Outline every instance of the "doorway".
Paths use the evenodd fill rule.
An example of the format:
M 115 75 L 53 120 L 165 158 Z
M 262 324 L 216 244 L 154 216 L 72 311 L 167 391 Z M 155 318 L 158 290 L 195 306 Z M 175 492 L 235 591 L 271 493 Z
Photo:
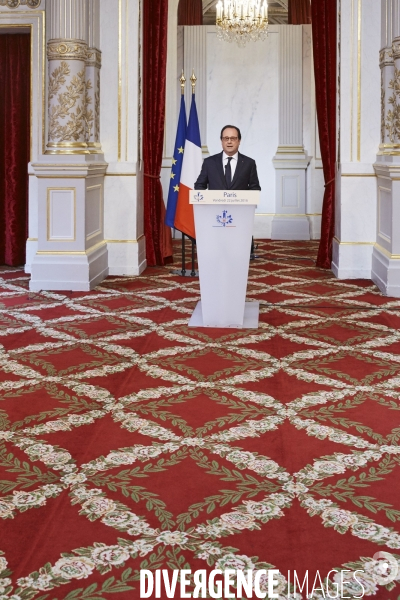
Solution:
M 31 37 L 30 30 L 22 27 L 0 27 L 0 265 L 21 266 L 25 264 L 26 244 L 28 233 L 28 164 L 30 160 L 31 140 L 30 130 L 31 120 Z

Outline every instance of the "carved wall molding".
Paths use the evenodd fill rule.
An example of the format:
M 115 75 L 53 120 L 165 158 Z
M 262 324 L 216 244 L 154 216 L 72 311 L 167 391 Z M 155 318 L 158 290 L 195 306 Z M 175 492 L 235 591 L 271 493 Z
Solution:
M 399 59 L 400 57 L 400 37 L 396 37 L 398 38 L 394 38 L 392 42 L 393 60 Z
M 95 118 L 94 111 L 94 105 L 92 109 L 91 107 L 93 104 L 93 97 L 92 93 L 93 89 L 93 85 L 90 79 L 88 79 L 86 73 L 85 90 L 85 105 L 83 117 L 85 124 L 85 139 L 86 143 L 91 139 L 93 131 Z
M 385 141 L 385 115 L 386 95 L 384 85 L 383 70 L 381 70 L 381 143 L 382 145 Z
M 0 6 L 8 6 L 8 8 L 15 9 L 19 7 L 20 6 L 27 6 L 32 9 L 35 9 L 39 7 L 41 3 L 41 0 L 0 0 Z
M 95 150 L 97 151 L 100 146 L 100 71 L 95 67 L 86 67 L 86 86 L 85 107 L 86 141 L 91 152 Z
M 88 48 L 87 53 L 86 65 L 89 66 L 93 66 L 99 69 L 101 68 L 101 65 L 102 55 L 101 51 L 96 48 Z
M 380 50 L 379 57 L 379 63 L 381 68 L 385 66 L 392 65 L 394 61 L 393 54 L 393 50 L 391 47 L 387 47 Z
M 79 40 L 49 40 L 47 47 L 47 54 L 48 60 L 80 60 L 87 61 L 88 50 L 86 42 Z
M 385 128 L 388 133 L 389 139 L 392 144 L 397 143 L 400 139 L 400 106 L 399 102 L 400 98 L 400 70 L 395 67 L 394 74 L 394 78 L 390 82 L 388 88 L 394 92 L 389 98 L 388 101 L 392 108 L 387 112 Z
M 86 91 L 85 70 L 84 66 L 80 70 L 76 70 L 77 65 L 82 66 L 82 64 L 75 65 L 62 61 L 54 70 L 50 71 L 48 90 L 49 119 L 48 136 L 49 142 L 56 144 L 78 144 L 85 143 L 86 137 Z
M 100 144 L 100 75 L 98 75 L 96 88 L 95 95 L 95 104 L 94 106 L 95 110 L 94 131 L 94 136 L 96 144 Z
M 101 149 L 100 142 L 100 80 L 101 58 L 101 52 L 96 48 L 88 48 L 88 56 L 86 64 L 86 140 L 90 152 L 96 153 Z

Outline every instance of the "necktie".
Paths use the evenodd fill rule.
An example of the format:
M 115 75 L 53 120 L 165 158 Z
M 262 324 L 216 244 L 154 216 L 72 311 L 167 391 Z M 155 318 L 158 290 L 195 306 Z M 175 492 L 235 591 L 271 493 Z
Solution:
M 231 185 L 232 180 L 232 176 L 231 165 L 232 157 L 228 157 L 228 161 L 225 167 L 225 176 L 226 182 L 228 189 Z

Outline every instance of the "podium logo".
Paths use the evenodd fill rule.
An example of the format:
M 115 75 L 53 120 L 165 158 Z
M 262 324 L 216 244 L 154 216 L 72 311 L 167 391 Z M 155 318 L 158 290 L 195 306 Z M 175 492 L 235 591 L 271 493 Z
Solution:
M 195 195 L 194 196 L 194 200 L 197 202 L 201 202 L 204 198 L 204 196 L 199 192 Z
M 235 227 L 234 225 L 230 225 L 233 223 L 233 218 L 230 214 L 229 216 L 227 210 L 223 210 L 221 215 L 217 215 L 216 219 L 218 224 L 218 225 L 212 227 Z

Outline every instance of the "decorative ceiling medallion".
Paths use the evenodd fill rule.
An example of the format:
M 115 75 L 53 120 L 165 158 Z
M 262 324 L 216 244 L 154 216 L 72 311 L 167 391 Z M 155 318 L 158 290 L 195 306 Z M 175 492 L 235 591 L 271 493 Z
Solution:
M 216 27 L 218 39 L 230 42 L 235 41 L 238 45 L 243 47 L 248 41 L 264 40 L 268 33 L 268 7 L 267 0 L 219 0 L 216 9 Z
M 0 6 L 7 6 L 8 8 L 15 9 L 19 7 L 21 5 L 25 5 L 32 9 L 35 9 L 39 7 L 41 3 L 41 0 L 0 0 Z

